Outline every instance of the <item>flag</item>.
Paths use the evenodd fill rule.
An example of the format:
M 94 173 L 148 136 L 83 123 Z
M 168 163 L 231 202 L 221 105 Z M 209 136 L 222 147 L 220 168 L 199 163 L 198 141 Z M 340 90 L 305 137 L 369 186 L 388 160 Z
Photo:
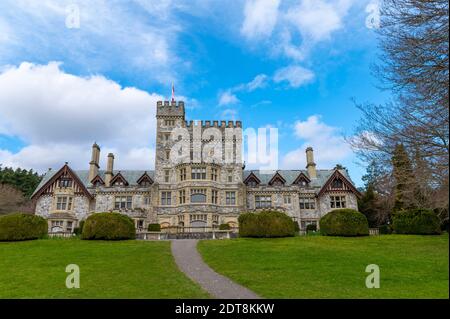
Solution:
M 175 92 L 174 85 L 172 82 L 172 101 L 176 100 L 174 99 L 175 95 Z

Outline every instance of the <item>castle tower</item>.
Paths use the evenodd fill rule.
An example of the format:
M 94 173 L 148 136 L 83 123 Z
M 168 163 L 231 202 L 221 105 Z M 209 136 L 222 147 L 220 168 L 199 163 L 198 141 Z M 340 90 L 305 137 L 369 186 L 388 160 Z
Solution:
M 176 102 L 173 98 L 172 101 L 157 101 L 157 107 L 156 118 L 157 122 L 156 143 L 155 166 L 155 181 L 161 184 L 167 183 L 167 174 L 171 174 L 170 179 L 172 179 L 173 172 L 171 172 L 173 165 L 170 160 L 170 152 L 171 148 L 174 144 L 170 139 L 170 135 L 176 127 L 185 127 L 185 109 L 183 101 Z

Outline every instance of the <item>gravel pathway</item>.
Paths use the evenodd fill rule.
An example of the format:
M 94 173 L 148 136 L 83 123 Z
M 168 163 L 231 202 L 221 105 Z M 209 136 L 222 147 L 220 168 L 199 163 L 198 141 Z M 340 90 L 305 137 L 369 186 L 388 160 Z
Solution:
M 171 245 L 172 254 L 180 270 L 184 272 L 187 276 L 197 283 L 215 298 L 220 299 L 259 299 L 260 297 L 253 292 L 246 288 L 217 273 L 208 266 L 202 259 L 196 248 L 198 240 L 186 239 L 188 240 L 172 240 Z

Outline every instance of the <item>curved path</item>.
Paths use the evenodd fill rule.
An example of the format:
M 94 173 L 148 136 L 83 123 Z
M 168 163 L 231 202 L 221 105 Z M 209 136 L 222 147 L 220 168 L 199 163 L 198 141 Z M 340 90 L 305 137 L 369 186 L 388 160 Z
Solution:
M 260 297 L 253 292 L 246 288 L 217 273 L 208 266 L 202 259 L 196 248 L 198 240 L 186 239 L 181 240 L 172 240 L 171 245 L 172 253 L 179 268 L 190 278 L 197 283 L 214 297 L 218 299 L 259 299 Z

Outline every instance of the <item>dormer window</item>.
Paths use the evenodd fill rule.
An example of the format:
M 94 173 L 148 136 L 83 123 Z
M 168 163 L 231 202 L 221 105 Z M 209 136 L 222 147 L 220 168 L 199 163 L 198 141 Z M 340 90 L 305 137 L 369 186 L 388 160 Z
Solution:
M 343 181 L 340 179 L 335 179 L 332 183 L 332 188 L 335 189 L 342 189 L 343 187 Z
M 153 180 L 148 176 L 146 172 L 137 180 L 137 184 L 142 187 L 149 187 L 153 184 Z
M 120 172 L 111 180 L 111 185 L 114 186 L 128 186 L 128 183 L 125 179 Z
M 59 181 L 59 187 L 64 188 L 72 187 L 72 180 L 67 178 L 61 178 Z
M 300 174 L 296 179 L 293 184 L 295 184 L 301 187 L 307 187 L 309 185 L 310 181 L 309 179 L 304 173 L 300 173 Z
M 259 179 L 252 173 L 245 179 L 244 183 L 249 187 L 257 187 L 260 183 Z

